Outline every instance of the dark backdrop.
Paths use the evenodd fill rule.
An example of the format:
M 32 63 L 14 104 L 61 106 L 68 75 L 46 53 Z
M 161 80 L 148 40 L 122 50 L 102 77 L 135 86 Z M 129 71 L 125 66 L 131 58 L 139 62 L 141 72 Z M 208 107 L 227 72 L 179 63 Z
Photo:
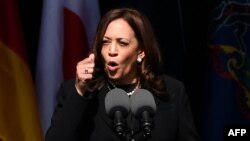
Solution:
M 148 16 L 152 23 L 158 40 L 164 61 L 164 71 L 168 74 L 184 82 L 185 83 L 190 100 L 196 124 L 199 132 L 202 130 L 202 113 L 204 105 L 202 105 L 204 100 L 203 97 L 205 90 L 207 66 L 208 53 L 207 40 L 207 32 L 210 21 L 209 17 L 212 9 L 216 3 L 216 0 L 207 0 L 203 1 L 195 0 L 168 0 L 164 1 L 148 0 L 100 0 L 101 15 L 111 8 L 126 6 L 138 8 Z M 42 7 L 42 0 L 18 0 L 22 22 L 23 24 L 26 43 L 28 50 L 30 64 L 33 76 L 35 76 L 36 58 L 38 44 Z

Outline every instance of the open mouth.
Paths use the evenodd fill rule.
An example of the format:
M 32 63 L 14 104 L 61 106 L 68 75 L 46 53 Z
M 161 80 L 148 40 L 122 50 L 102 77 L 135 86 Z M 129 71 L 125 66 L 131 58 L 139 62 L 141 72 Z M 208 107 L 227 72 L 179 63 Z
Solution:
M 114 61 L 109 61 L 107 64 L 107 69 L 110 71 L 116 71 L 118 68 L 118 63 Z
M 119 64 L 113 61 L 109 61 L 108 64 L 108 66 L 114 67 L 118 65 Z

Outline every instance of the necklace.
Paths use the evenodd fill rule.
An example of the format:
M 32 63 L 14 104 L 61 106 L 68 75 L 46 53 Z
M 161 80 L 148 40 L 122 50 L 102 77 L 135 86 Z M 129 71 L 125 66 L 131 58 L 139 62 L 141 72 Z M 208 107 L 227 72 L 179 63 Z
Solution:
M 128 96 L 130 96 L 134 93 L 137 88 L 138 90 L 139 84 L 139 82 L 138 82 L 134 89 L 132 91 L 128 92 L 127 93 Z M 117 88 L 116 85 L 109 80 L 108 79 L 109 84 L 108 83 L 108 89 L 111 90 L 111 89 L 109 85 L 110 84 L 110 86 L 111 84 L 113 88 Z

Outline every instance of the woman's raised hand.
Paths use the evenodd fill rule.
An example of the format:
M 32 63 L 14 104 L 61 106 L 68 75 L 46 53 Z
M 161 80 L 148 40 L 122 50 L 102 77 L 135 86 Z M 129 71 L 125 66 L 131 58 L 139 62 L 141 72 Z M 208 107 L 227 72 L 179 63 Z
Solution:
M 95 65 L 94 61 L 95 57 L 93 53 L 88 56 L 88 57 L 77 63 L 76 70 L 76 79 L 75 86 L 77 90 L 78 94 L 81 94 L 79 95 L 84 96 L 84 94 L 86 90 L 86 84 L 89 80 L 93 78 L 94 69 Z

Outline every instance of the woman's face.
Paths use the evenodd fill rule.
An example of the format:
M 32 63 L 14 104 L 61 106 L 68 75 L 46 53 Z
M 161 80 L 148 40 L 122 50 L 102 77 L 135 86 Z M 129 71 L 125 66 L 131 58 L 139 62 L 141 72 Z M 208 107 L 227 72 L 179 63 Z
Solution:
M 144 53 L 138 49 L 138 42 L 132 29 L 126 21 L 120 18 L 113 21 L 109 24 L 103 38 L 103 43 L 101 53 L 104 59 L 105 69 L 106 72 L 109 78 L 113 80 L 115 83 L 120 84 L 124 84 L 135 83 L 137 80 L 137 58 L 139 55 L 143 57 Z

